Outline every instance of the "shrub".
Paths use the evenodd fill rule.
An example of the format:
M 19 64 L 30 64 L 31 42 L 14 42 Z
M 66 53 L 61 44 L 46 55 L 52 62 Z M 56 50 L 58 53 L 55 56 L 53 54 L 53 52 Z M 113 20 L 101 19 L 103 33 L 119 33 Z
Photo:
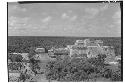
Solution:
M 8 56 L 8 60 L 9 59 L 13 62 L 22 62 L 23 60 L 23 59 L 22 55 L 18 54 L 9 54 Z
M 9 63 L 8 66 L 9 70 L 20 70 L 22 66 L 22 64 L 20 63 Z
M 19 79 L 19 81 L 23 81 L 24 83 L 28 78 L 29 80 L 31 76 L 27 74 L 23 73 L 21 73 Z

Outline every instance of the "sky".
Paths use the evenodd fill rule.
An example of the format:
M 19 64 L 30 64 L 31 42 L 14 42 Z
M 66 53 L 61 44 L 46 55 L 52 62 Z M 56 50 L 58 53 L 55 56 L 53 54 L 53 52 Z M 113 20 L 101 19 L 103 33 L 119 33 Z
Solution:
M 16 2 L 9 2 L 8 5 L 8 35 L 11 36 L 67 36 L 86 37 L 121 37 L 121 18 L 120 3 L 36 3 L 20 4 Z

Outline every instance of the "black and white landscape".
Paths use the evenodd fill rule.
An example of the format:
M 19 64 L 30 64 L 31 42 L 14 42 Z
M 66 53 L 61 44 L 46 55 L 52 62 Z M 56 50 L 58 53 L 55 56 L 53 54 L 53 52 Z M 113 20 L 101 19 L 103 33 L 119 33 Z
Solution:
M 90 2 L 72 2 L 68 3 L 64 2 L 62 3 L 58 2 L 54 3 L 50 2 L 26 2 L 28 3 L 22 2 L 8 2 L 8 56 L 7 60 L 8 64 L 8 81 L 11 82 L 116 82 L 123 81 L 122 76 L 122 71 L 123 73 L 122 66 L 123 66 L 122 59 L 122 50 L 121 28 L 122 30 L 121 23 L 121 9 L 122 1 L 116 2 L 94 2 L 88 1 Z

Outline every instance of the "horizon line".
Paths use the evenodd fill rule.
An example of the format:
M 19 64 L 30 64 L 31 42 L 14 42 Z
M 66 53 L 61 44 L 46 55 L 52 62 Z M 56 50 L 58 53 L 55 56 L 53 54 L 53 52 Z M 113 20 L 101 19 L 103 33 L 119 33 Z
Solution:
M 83 37 L 81 36 L 16 36 L 19 37 Z M 93 36 L 86 36 L 87 37 L 95 37 Z M 7 36 L 10 37 L 15 37 L 13 36 Z M 122 36 L 118 36 L 116 37 L 120 37 Z M 102 37 L 101 35 L 100 37 Z M 111 37 L 110 35 L 109 37 Z M 98 37 L 99 37 L 99 36 L 98 35 Z M 104 37 L 105 37 L 105 36 L 104 35 Z M 85 37 L 85 36 L 84 36 L 84 37 Z

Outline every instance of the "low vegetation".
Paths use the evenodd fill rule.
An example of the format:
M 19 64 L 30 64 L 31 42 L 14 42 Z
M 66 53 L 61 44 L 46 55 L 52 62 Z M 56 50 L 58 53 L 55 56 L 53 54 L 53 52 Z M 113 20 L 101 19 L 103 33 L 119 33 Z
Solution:
M 8 56 L 8 60 L 9 59 L 13 62 L 22 62 L 23 60 L 23 59 L 22 55 L 18 54 L 9 54 Z

